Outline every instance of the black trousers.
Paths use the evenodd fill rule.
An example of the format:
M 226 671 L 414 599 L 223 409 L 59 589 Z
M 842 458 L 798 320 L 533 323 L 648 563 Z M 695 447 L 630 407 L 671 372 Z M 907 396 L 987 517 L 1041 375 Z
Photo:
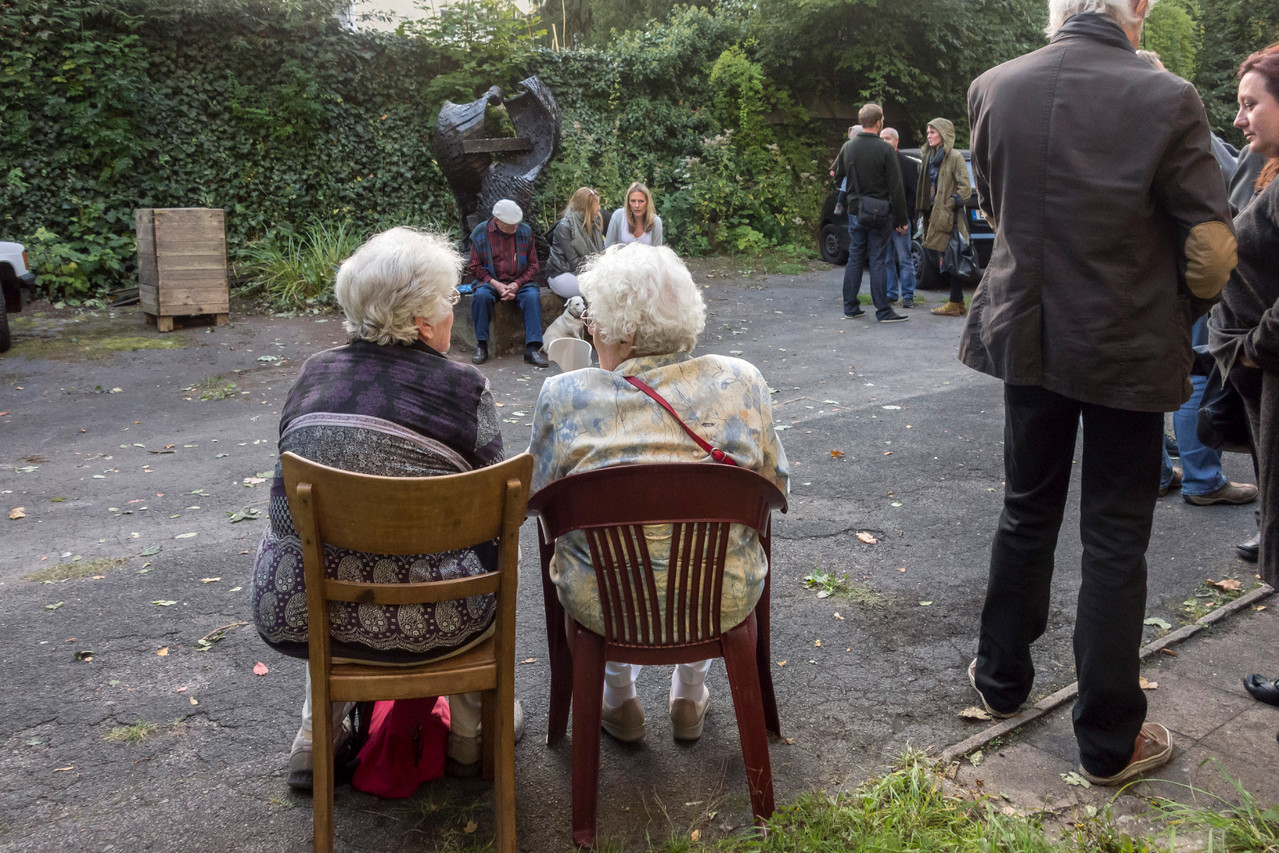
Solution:
M 1146 699 L 1139 685 L 1139 656 L 1146 602 L 1146 553 L 1159 483 L 1163 414 L 1120 410 L 1070 399 L 1037 386 L 1005 385 L 1005 504 L 994 539 L 978 647 L 977 684 L 994 709 L 1012 712 L 1028 698 L 1035 678 L 1030 646 L 1046 630 L 1056 544 L 1064 513 L 1079 425 L 1083 425 L 1080 534 L 1083 546 L 1082 579 L 1077 605 L 1073 648 L 1080 694 L 1072 715 L 1083 768 L 1096 775 L 1113 775 L 1127 764 L 1146 712 Z

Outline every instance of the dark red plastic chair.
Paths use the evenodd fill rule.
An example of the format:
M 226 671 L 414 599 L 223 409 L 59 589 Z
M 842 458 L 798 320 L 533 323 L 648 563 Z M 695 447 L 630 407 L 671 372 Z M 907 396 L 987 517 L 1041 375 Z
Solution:
M 766 731 L 778 736 L 780 727 L 770 669 L 769 582 L 753 612 L 738 625 L 721 626 L 720 602 L 729 525 L 738 523 L 755 529 L 771 565 L 770 515 L 775 508 L 786 512 L 786 498 L 772 482 L 750 470 L 712 463 L 665 463 L 617 466 L 569 476 L 533 494 L 528 513 L 540 517 L 539 539 L 551 674 L 548 746 L 564 738 L 571 704 L 574 708 L 572 759 L 572 839 L 582 848 L 595 845 L 603 679 L 606 660 L 639 664 L 677 664 L 723 656 L 727 669 L 756 824 L 771 816 L 775 805 Z M 582 627 L 562 608 L 548 570 L 556 538 L 576 529 L 586 532 L 599 587 L 605 630 L 603 637 Z M 642 603 L 657 600 L 657 591 L 643 530 L 644 524 L 673 524 L 665 619 Z

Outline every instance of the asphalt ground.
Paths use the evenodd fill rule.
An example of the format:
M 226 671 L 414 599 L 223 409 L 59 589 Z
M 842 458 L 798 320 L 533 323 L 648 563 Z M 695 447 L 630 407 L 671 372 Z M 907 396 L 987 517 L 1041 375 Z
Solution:
M 0 357 L 0 719 L 0 851 L 301 851 L 310 846 L 310 800 L 283 784 L 288 748 L 298 723 L 304 663 L 271 651 L 254 632 L 247 588 L 266 505 L 280 406 L 304 357 L 345 338 L 336 315 L 274 316 L 237 312 L 230 327 L 193 327 L 159 337 L 136 310 L 40 313 L 38 305 L 14 318 L 14 349 Z M 843 269 L 818 266 L 800 276 L 744 276 L 701 264 L 694 269 L 712 312 L 699 351 L 739 355 L 759 365 L 774 391 L 774 417 L 792 466 L 791 511 L 775 520 L 772 648 L 784 738 L 770 749 L 777 801 L 783 804 L 805 791 L 851 789 L 909 747 L 939 752 L 975 732 L 957 713 L 973 704 L 964 669 L 973 655 L 990 543 L 1003 493 L 1001 384 L 960 365 L 955 356 L 962 322 L 914 309 L 909 323 L 843 319 L 838 289 Z M 638 685 L 649 720 L 647 739 L 633 746 L 602 739 L 599 836 L 631 851 L 671 835 L 747 832 L 751 813 L 722 663 L 710 676 L 712 707 L 703 738 L 691 746 L 673 742 L 664 721 L 668 675 L 648 670 Z M 571 738 L 546 748 L 547 671 L 534 532 L 524 526 L 516 687 L 529 724 L 517 751 L 517 809 L 522 850 L 569 850 Z M 1149 615 L 1177 627 L 1212 601 L 1204 580 L 1237 577 L 1250 587 L 1254 568 L 1235 559 L 1234 545 L 1255 530 L 1251 507 L 1191 507 L 1174 494 L 1158 502 L 1149 557 Z M 426 784 L 408 801 L 382 801 L 343 787 L 335 808 L 339 850 L 454 849 L 491 839 L 491 794 L 484 782 L 443 780 Z M 1073 682 L 1071 637 L 1079 560 L 1076 482 L 1059 546 L 1057 580 L 1047 632 L 1035 647 L 1037 699 Z M 542 373 L 512 356 L 484 365 L 497 399 L 508 453 L 524 449 Z M 1226 475 L 1250 482 L 1247 459 L 1227 456 Z M 129 726 L 147 735 L 136 744 L 110 738 Z M 63 565 L 88 576 L 58 581 L 48 575 Z M 225 399 L 201 400 L 200 387 L 224 389 Z M 162 340 L 175 348 L 130 350 Z

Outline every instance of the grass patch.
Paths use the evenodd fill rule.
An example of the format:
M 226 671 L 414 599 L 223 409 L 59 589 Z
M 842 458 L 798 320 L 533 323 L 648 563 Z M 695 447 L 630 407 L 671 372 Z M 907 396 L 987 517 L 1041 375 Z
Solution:
M 298 234 L 275 234 L 246 246 L 238 259 L 252 279 L 245 293 L 261 292 L 270 303 L 281 308 L 297 308 L 314 304 L 331 304 L 333 300 L 333 284 L 337 267 L 356 250 L 363 241 L 363 235 L 349 222 L 316 223 Z
M 868 587 L 851 581 L 847 573 L 842 574 L 819 572 L 813 572 L 803 577 L 802 582 L 806 588 L 817 590 L 817 599 L 836 598 L 850 601 L 854 604 L 865 607 L 874 607 L 883 604 L 883 595 Z
M 74 335 L 67 329 L 63 329 L 59 336 L 51 338 L 25 338 L 15 341 L 13 352 L 29 358 L 41 358 L 65 360 L 97 360 L 107 358 L 117 352 L 156 349 L 170 349 L 183 347 L 184 343 L 181 338 L 170 336 L 97 335 L 79 330 Z
M 292 800 L 286 797 L 279 795 L 271 795 L 266 798 L 266 802 L 286 810 L 292 809 L 296 807 L 296 803 Z
M 140 744 L 157 731 L 159 727 L 155 724 L 140 720 L 129 726 L 115 726 L 103 738 L 108 741 L 121 742 L 131 744 Z
M 36 582 L 56 582 L 95 576 L 103 574 L 112 569 L 117 568 L 127 562 L 128 557 L 102 557 L 89 560 L 74 561 L 67 563 L 59 563 L 23 576 L 24 580 Z
M 1205 833 L 1208 839 L 1198 848 L 1226 853 L 1279 853 L 1279 807 L 1259 805 L 1254 797 L 1236 780 L 1231 779 L 1239 802 L 1233 803 L 1221 797 L 1214 797 L 1216 808 L 1199 807 L 1171 802 L 1162 802 L 1156 805 L 1156 812 L 1170 824 L 1170 833 L 1181 827 Z
M 1207 580 L 1202 585 L 1194 590 L 1190 596 L 1181 602 L 1178 611 L 1182 624 L 1191 624 L 1221 606 L 1240 597 L 1245 591 L 1240 583 L 1240 589 L 1224 589 Z M 1216 583 L 1229 585 L 1226 579 Z
M 224 379 L 222 376 L 205 376 L 200 382 L 184 390 L 189 393 L 199 395 L 201 400 L 220 400 L 234 397 L 237 393 L 237 387 L 235 383 Z

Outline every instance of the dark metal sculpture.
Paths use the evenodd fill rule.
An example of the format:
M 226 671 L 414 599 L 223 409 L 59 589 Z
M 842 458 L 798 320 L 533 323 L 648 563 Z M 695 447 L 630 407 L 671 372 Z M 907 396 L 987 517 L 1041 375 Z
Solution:
M 507 100 L 499 87 L 491 87 L 481 99 L 465 104 L 445 103 L 438 116 L 432 142 L 434 155 L 451 186 L 457 200 L 464 235 L 490 216 L 493 205 L 502 198 L 514 200 L 527 214 L 533 202 L 533 186 L 537 176 L 558 150 L 560 139 L 560 111 L 553 95 L 536 75 L 519 82 L 524 93 Z M 486 107 L 504 106 L 517 133 L 516 137 L 490 138 L 485 131 Z

